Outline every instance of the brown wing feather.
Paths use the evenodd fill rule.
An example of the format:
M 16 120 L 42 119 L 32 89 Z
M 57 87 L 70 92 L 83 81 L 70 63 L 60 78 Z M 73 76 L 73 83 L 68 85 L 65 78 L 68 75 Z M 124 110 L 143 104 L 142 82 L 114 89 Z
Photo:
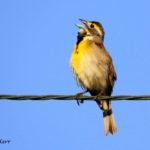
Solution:
M 113 64 L 111 59 L 109 66 L 109 79 L 112 86 L 114 86 L 114 83 L 117 79 L 117 77 Z
M 107 86 L 107 90 L 105 92 L 106 95 L 111 95 L 115 81 L 117 80 L 117 77 L 114 67 L 111 56 L 109 54 L 105 48 L 103 44 L 104 43 L 96 43 L 97 46 L 102 50 L 103 49 L 104 54 L 105 52 L 105 60 L 108 66 L 108 75 Z

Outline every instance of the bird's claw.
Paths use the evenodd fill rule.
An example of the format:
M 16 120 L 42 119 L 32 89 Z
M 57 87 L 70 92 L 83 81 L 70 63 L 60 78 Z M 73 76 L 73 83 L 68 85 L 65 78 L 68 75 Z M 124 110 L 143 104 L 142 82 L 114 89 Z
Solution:
M 78 106 L 81 105 L 79 104 L 84 102 L 84 100 L 81 100 L 80 97 L 82 97 L 84 93 L 82 92 L 77 94 L 76 94 L 75 98 L 77 101 Z

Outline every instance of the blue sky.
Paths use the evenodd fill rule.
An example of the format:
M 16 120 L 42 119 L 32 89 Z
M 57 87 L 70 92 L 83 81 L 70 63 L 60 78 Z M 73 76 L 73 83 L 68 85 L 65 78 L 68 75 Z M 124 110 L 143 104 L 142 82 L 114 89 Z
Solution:
M 149 81 L 150 71 L 149 67 L 150 65 L 150 21 L 149 17 L 150 11 L 150 1 L 146 0 L 103 1 L 95 0 L 90 1 L 86 0 L 81 1 L 79 0 L 73 1 L 65 0 L 61 1 L 47 0 L 6 0 L 0 2 L 0 51 L 1 55 L 0 64 L 1 73 L 0 74 L 0 94 L 27 94 L 25 95 L 33 94 L 41 95 L 48 94 L 62 94 L 66 95 L 78 93 L 82 90 L 77 87 L 69 67 L 69 61 L 78 30 L 74 24 L 79 23 L 78 18 L 99 21 L 103 24 L 106 34 L 104 43 L 112 57 L 118 77 L 114 90 L 113 95 L 146 95 L 150 94 L 150 85 Z M 150 120 L 150 103 L 146 101 L 133 102 L 123 101 L 113 102 L 113 110 L 118 128 L 118 133 L 113 136 L 105 136 L 103 132 L 103 126 L 102 113 L 94 102 L 85 102 L 82 106 L 78 107 L 75 101 L 41 101 L 37 102 L 29 101 L 4 101 L 0 101 L 0 139 L 11 140 L 10 144 L 0 144 L 0 149 L 9 150 L 17 150 L 15 149 L 30 150 L 35 149 L 40 150 L 44 149 L 55 150 L 81 150 L 79 149 L 94 150 L 104 149 L 119 150 L 134 149 L 139 150 L 149 148 Z

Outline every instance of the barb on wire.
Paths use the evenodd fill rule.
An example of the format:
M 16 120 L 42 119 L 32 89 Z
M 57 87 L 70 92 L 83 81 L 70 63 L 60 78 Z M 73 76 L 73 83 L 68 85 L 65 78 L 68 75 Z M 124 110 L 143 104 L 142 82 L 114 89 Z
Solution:
M 76 95 L 0 95 L 0 100 L 34 100 L 38 101 L 43 100 L 41 101 L 46 100 L 76 100 Z M 133 95 L 133 96 L 124 95 L 121 95 L 117 96 L 100 96 L 99 98 L 102 100 L 111 100 L 115 101 L 122 100 L 150 100 L 150 95 L 145 95 L 137 96 Z M 95 100 L 96 98 L 96 96 L 82 96 L 81 95 L 80 100 Z

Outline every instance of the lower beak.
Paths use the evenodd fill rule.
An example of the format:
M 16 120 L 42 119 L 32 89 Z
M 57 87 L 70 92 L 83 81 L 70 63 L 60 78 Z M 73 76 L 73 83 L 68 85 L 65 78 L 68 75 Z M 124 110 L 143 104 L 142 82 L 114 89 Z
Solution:
M 84 26 L 83 26 L 79 24 L 74 24 L 80 29 L 84 29 Z

